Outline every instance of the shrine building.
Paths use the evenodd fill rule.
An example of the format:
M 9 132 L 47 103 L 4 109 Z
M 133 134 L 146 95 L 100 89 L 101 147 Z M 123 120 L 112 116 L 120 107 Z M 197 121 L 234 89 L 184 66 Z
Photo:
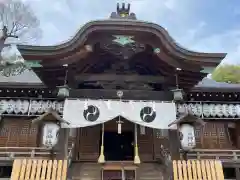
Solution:
M 216 180 L 221 180 L 220 174 L 224 173 L 225 179 L 240 179 L 240 134 L 238 130 L 240 117 L 240 86 L 226 83 L 218 83 L 205 77 L 218 66 L 225 57 L 227 53 L 210 53 L 196 52 L 183 48 L 168 34 L 167 30 L 157 24 L 138 20 L 137 15 L 130 11 L 130 5 L 118 4 L 116 11 L 112 13 L 108 19 L 88 22 L 67 42 L 54 46 L 41 46 L 17 45 L 18 50 L 25 61 L 21 66 L 10 65 L 1 71 L 0 84 L 0 110 L 1 114 L 0 139 L 0 178 L 8 178 L 19 170 L 13 160 L 17 159 L 25 163 L 20 170 L 24 172 L 27 160 L 37 160 L 46 167 L 47 160 L 67 160 L 65 168 L 69 179 L 120 180 L 155 180 L 179 177 L 183 174 L 186 178 L 185 171 L 180 172 L 179 167 L 190 168 L 195 162 L 198 170 L 192 169 L 193 175 L 196 170 L 199 179 L 205 179 L 204 176 L 208 176 L 211 168 L 223 168 L 223 172 L 214 174 Z M 8 81 L 9 77 L 18 74 L 26 79 L 26 81 L 13 82 Z M 40 80 L 30 82 L 32 70 Z M 60 173 L 65 172 L 64 168 L 55 171 Z M 40 175 L 43 171 L 38 170 L 36 174 Z

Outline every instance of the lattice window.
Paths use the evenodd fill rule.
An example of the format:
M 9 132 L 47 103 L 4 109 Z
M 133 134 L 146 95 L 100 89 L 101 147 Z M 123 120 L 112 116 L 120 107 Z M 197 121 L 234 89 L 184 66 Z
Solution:
M 0 132 L 0 136 L 3 137 L 7 137 L 9 133 L 9 127 L 2 127 Z
M 26 135 L 24 136 L 29 135 L 29 128 L 25 127 L 23 128 L 22 128 L 18 131 L 20 131 L 20 135 Z
M 29 135 L 36 134 L 37 130 L 37 128 L 35 127 L 31 127 L 29 131 Z
M 228 141 L 226 131 L 227 131 L 226 127 L 227 128 L 225 124 L 219 124 L 217 129 L 218 133 L 219 147 L 220 148 L 226 148 L 230 146 L 230 143 Z
M 201 140 L 203 132 L 203 128 L 200 126 L 196 126 L 195 129 L 196 146 L 197 148 L 201 148 L 202 146 Z
M 156 138 L 162 139 L 163 138 L 168 138 L 168 134 L 169 136 L 168 131 L 167 129 L 163 129 L 161 130 L 155 130 L 155 134 Z

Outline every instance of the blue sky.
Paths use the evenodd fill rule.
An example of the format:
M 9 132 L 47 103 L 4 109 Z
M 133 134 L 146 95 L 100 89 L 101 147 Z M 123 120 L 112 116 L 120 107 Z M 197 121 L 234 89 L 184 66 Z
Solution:
M 223 63 L 240 64 L 240 25 L 239 21 L 240 17 L 240 0 L 130 0 L 126 1 L 118 0 L 106 0 L 102 1 L 98 0 L 21 0 L 27 3 L 29 3 L 40 20 L 43 33 L 43 37 L 38 44 L 45 45 L 53 45 L 58 44 L 71 38 L 81 27 L 84 24 L 91 20 L 104 19 L 108 18 L 111 12 L 115 11 L 117 2 L 131 3 L 131 11 L 134 12 L 139 20 L 151 21 L 160 25 L 167 29 L 169 33 L 179 44 L 188 49 L 196 51 L 211 52 L 224 52 L 229 53 Z M 20 76 L 19 79 L 29 80 L 29 76 L 27 72 Z M 5 78 L 6 81 L 16 80 L 15 76 L 10 78 Z
M 51 5 L 49 0 L 23 0 L 23 1 L 31 4 L 31 6 L 41 22 L 41 27 L 43 30 L 43 38 L 39 43 L 43 45 L 49 45 L 58 44 L 71 38 L 80 28 L 83 24 L 89 21 L 99 19 L 104 19 L 108 18 L 111 12 L 115 11 L 117 2 L 122 2 L 131 3 L 131 10 L 136 13 L 138 19 L 156 23 L 166 28 L 173 38 L 184 47 L 191 50 L 209 52 L 225 52 L 229 54 L 224 61 L 226 63 L 240 63 L 240 25 L 239 21 L 240 17 L 240 0 L 153 0 L 127 0 L 129 1 L 106 0 L 102 1 L 98 0 L 51 0 Z

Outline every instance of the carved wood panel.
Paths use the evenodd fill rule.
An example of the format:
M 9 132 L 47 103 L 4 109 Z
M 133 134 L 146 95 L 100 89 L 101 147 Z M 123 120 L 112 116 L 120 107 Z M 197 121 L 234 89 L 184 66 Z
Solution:
M 100 134 L 101 126 L 99 125 L 95 125 L 97 126 L 93 126 L 81 128 L 80 127 L 77 131 L 77 140 L 75 148 L 75 159 L 81 161 L 97 161 L 99 156 L 100 138 L 101 138 Z
M 230 140 L 228 136 L 228 131 L 227 127 L 225 123 L 216 122 L 207 122 L 204 127 L 195 127 L 196 145 L 197 148 L 214 149 L 231 148 L 231 144 Z
M 154 150 L 153 145 L 153 130 L 154 129 L 150 128 L 145 127 L 145 134 L 140 134 L 140 130 L 138 127 L 138 142 L 139 150 L 139 154 L 141 161 L 145 162 L 148 161 L 152 161 L 153 159 L 153 154 Z
M 0 146 L 3 147 L 37 147 L 37 137 L 38 129 L 36 125 L 32 125 L 31 120 L 22 119 L 18 118 L 18 119 L 9 118 L 5 118 L 1 123 L 0 136 Z

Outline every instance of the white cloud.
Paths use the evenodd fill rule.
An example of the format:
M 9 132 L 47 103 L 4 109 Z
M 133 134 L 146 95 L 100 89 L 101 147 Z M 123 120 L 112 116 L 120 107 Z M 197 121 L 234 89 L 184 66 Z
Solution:
M 226 31 L 222 33 L 211 35 L 206 35 L 203 37 L 198 37 L 195 33 L 195 37 L 192 38 L 191 41 L 185 42 L 186 46 L 192 48 L 190 49 L 199 51 L 208 52 L 219 52 L 228 53 L 227 57 L 224 59 L 223 63 L 229 63 L 240 64 L 240 29 L 236 28 L 238 29 L 231 29 Z

